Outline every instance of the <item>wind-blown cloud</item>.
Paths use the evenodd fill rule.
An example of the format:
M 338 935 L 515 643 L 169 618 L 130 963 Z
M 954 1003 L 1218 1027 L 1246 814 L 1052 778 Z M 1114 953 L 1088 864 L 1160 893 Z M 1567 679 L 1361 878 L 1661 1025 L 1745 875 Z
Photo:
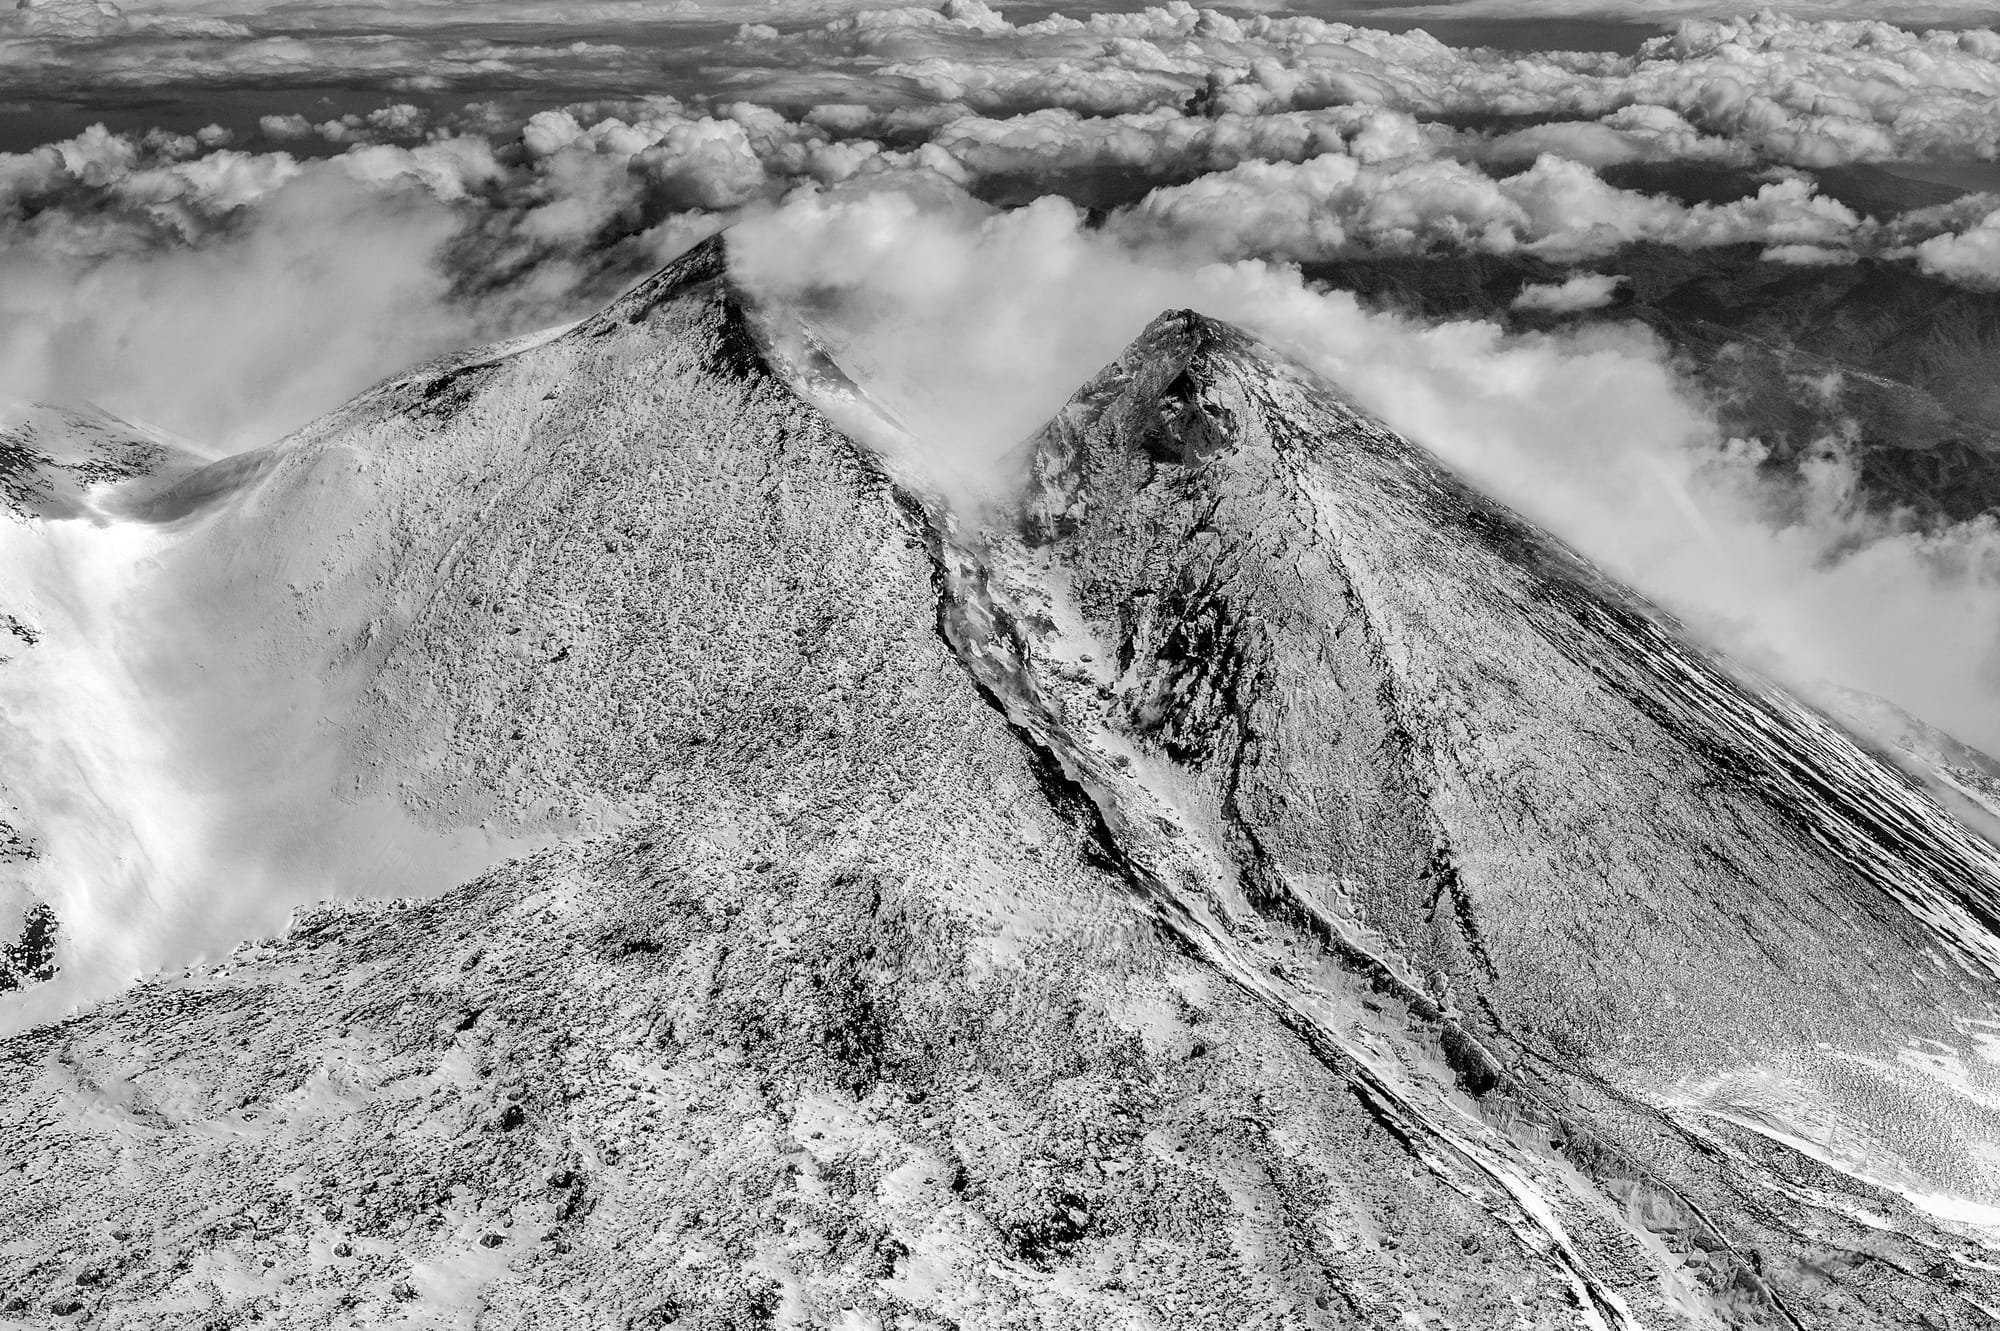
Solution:
M 451 232 L 451 218 L 425 203 L 355 209 L 353 199 L 321 182 L 292 190 L 240 236 L 205 250 L 133 255 L 74 268 L 0 250 L 0 384 L 17 396 L 106 402 L 144 418 L 161 420 L 220 451 L 262 442 L 419 354 L 453 346 L 469 329 L 450 309 L 434 253 Z
M 1170 251 L 1135 249 L 1088 227 L 1077 210 L 1052 200 L 1006 214 L 931 207 L 881 192 L 852 198 L 809 196 L 745 222 L 736 234 L 745 277 L 771 302 L 810 309 L 828 343 L 920 440 L 936 483 L 964 496 L 1005 490 L 1012 448 L 1161 309 L 1190 306 L 1238 323 L 1304 360 L 1378 415 L 1617 574 L 1685 614 L 1719 641 L 1807 685 L 1827 678 L 1883 696 L 1976 742 L 2000 748 L 2000 532 L 1991 521 L 1921 533 L 1865 512 L 1853 502 L 1852 476 L 1838 456 L 1809 470 L 1804 497 L 1765 478 L 1759 444 L 1724 436 L 1663 345 L 1640 328 L 1608 326 L 1568 334 L 1512 336 L 1484 321 L 1431 325 L 1369 310 L 1347 295 L 1311 290 L 1294 270 L 1256 260 L 1187 268 Z

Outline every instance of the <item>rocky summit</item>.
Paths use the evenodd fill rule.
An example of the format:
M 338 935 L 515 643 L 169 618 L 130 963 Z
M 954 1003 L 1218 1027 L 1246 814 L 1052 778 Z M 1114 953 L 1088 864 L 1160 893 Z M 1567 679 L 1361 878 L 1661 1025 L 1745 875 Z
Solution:
M 813 406 L 839 370 L 780 356 L 781 331 L 731 285 L 723 242 L 712 240 L 573 328 L 418 368 L 270 449 L 171 478 L 128 506 L 161 533 L 213 673 L 247 697 L 283 678 L 310 698 L 309 761 L 257 783 L 290 792 L 269 816 L 322 819 L 310 857 L 365 900 L 317 905 L 222 962 L 164 973 L 0 1042 L 0 1324 L 40 1327 L 925 1328 L 1981 1328 L 1997 1325 L 2000 1267 L 1976 1224 L 1998 1207 L 2000 854 L 1977 830 L 1981 790 L 1890 754 L 1724 658 L 1264 344 L 1193 312 L 1166 313 L 1021 450 L 1022 491 L 989 511 L 959 510 Z M 51 863 L 67 848 L 26 824 Z

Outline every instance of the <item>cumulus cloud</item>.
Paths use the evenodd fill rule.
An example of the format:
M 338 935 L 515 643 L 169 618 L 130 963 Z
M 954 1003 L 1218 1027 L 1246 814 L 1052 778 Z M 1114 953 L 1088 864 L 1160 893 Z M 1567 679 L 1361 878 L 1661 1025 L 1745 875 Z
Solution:
M 1537 283 L 1525 285 L 1510 305 L 1517 311 L 1553 313 L 1564 313 L 1601 308 L 1611 303 L 1618 289 L 1626 281 L 1622 276 L 1593 273 L 1579 273 L 1559 283 Z
M 1684 18 L 1717 19 L 1762 15 L 1776 8 L 1759 0 L 1445 0 L 1441 3 L 1368 6 L 1358 11 L 1359 15 L 1425 20 L 1537 18 L 1591 18 L 1660 24 Z M 1993 10 L 1981 0 L 1830 0 L 1803 0 L 1783 7 L 1785 15 L 1812 20 L 1857 20 L 1912 25 L 1934 24 L 1957 25 L 1990 21 Z
M 135 33 L 153 33 L 185 38 L 229 38 L 249 36 L 248 27 L 222 18 L 187 12 L 132 11 L 108 0 L 21 0 L 10 13 L 0 13 L 0 35 L 12 30 L 37 39 L 76 42 L 96 42 Z
M 260 131 L 265 137 L 279 142 L 302 140 L 314 133 L 314 127 L 303 115 L 292 113 L 281 115 L 266 115 L 259 118 L 258 124 Z
M 1611 186 L 1582 163 L 1546 154 L 1525 171 L 1498 178 L 1456 159 L 1427 157 L 1374 163 L 1330 152 L 1301 163 L 1255 162 L 1154 192 L 1115 220 L 1115 227 L 1134 238 L 1177 241 L 1225 257 L 1267 255 L 1306 263 L 1358 252 L 1408 253 L 1446 247 L 1571 259 L 1601 255 L 1641 241 L 1697 248 L 1752 242 L 1789 245 L 1845 243 L 1869 230 L 1860 215 L 1797 177 L 1771 182 L 1743 200 L 1693 204 Z
M 1757 155 L 1749 144 L 1724 136 L 1704 134 L 1676 111 L 1660 106 L 1637 104 L 1623 107 L 1597 120 L 1567 120 L 1547 122 L 1499 135 L 1476 149 L 1482 159 L 1495 162 L 1529 161 L 1551 154 L 1596 168 L 1640 162 L 1687 161 L 1746 167 L 1756 163 Z
M 1910 32 L 1890 25 L 1884 12 L 1814 21 L 1771 13 L 1689 18 L 1633 55 L 1450 47 L 1419 29 L 1395 33 L 1285 12 L 1238 18 L 1178 1 L 1137 11 L 1013 23 L 983 3 L 954 1 L 941 7 L 865 7 L 802 27 L 753 21 L 722 37 L 711 22 L 740 8 L 704 4 L 674 12 L 684 22 L 669 62 L 679 96 L 788 105 L 850 104 L 885 113 L 944 106 L 999 119 L 1052 107 L 1095 117 L 1184 110 L 1244 116 L 1372 105 L 1435 120 L 1513 119 L 1495 151 L 1525 160 L 1552 150 L 1596 165 L 1673 156 L 1814 166 L 1898 158 L 1991 159 L 2000 151 L 2000 128 L 1989 111 L 2000 91 L 2000 37 L 1981 31 Z M 449 24 L 433 5 L 370 8 L 364 21 L 339 23 L 340 9 L 286 10 L 282 29 L 263 22 L 189 37 L 156 11 L 103 17 L 109 0 L 36 0 L 41 30 L 0 44 L 0 66 L 17 96 L 73 96 L 76 89 L 381 86 L 438 94 L 534 90 L 563 101 L 659 84 L 662 48 L 619 25 L 640 11 L 625 5 L 558 7 L 579 41 L 544 41 L 527 21 L 539 8 L 452 6 Z M 772 4 L 744 17 L 802 19 L 806 7 Z M 1726 3 L 1675 7 L 1673 15 L 1738 8 Z M 1521 117 L 1563 124 L 1521 129 Z M 191 23 L 190 9 L 175 7 L 173 23 Z M 336 120 L 335 138 L 359 132 Z
M 1533 116 L 1579 123 L 1566 133 L 1579 151 L 1599 161 L 1680 151 L 1735 160 L 1746 154 L 1806 166 L 1901 157 L 1994 157 L 2000 129 L 1988 111 L 2000 92 L 2000 37 L 1985 31 L 1912 33 L 1879 21 L 1804 21 L 1765 11 L 1749 17 L 1689 20 L 1632 55 L 1454 49 L 1419 29 L 1395 34 L 1298 15 L 1261 15 L 1245 21 L 1175 3 L 1134 13 L 1044 19 L 1031 24 L 953 23 L 927 10 L 874 10 L 760 46 L 794 60 L 860 66 L 889 86 L 994 114 L 1049 104 L 1104 115 L 1186 105 L 1242 114 L 1348 105 L 1376 105 L 1426 116 Z M 1559 146 L 1529 137 L 1519 147 L 1529 155 Z
M 1757 244 L 1773 262 L 1830 263 L 1881 254 L 1966 286 L 1994 285 L 1993 202 L 1973 199 L 1877 222 L 1826 196 L 1795 171 L 1731 201 L 1694 203 L 1613 186 L 1585 162 L 1549 150 L 1521 169 L 1482 160 L 1491 142 L 1396 111 L 1363 105 L 1262 113 L 1160 109 L 1095 118 L 1054 106 L 998 118 L 959 110 L 938 118 L 832 103 L 788 113 L 741 101 L 702 109 L 658 97 L 613 115 L 591 106 L 547 110 L 495 135 L 434 127 L 408 142 L 426 115 L 404 103 L 334 121 L 362 138 L 331 157 L 301 157 L 267 142 L 322 134 L 302 117 L 266 121 L 267 151 L 227 147 L 224 134 L 112 134 L 100 128 L 24 153 L 0 154 L 0 267 L 8 276 L 0 386 L 18 394 L 100 398 L 222 446 L 278 431 L 407 360 L 458 342 L 573 316 L 686 240 L 796 189 L 877 184 L 908 192 L 944 187 L 1073 191 L 1086 202 L 1120 203 L 1104 225 L 1127 244 L 1176 249 L 1191 260 L 1257 257 L 1295 262 L 1462 249 L 1581 263 L 1641 242 L 1687 247 Z M 171 373 L 126 372 L 135 338 L 158 337 L 162 346 L 223 345 L 234 336 L 272 350 L 240 386 L 214 380 L 231 358 L 181 355 Z M 1616 132 L 1679 133 L 1668 114 L 1614 115 Z M 273 374 L 276 347 L 321 347 L 307 371 Z M 335 323 L 348 315 L 394 329 L 391 337 L 353 338 Z M 252 275 L 264 273 L 296 303 L 254 297 Z
M 1960 284 L 1983 289 L 2000 289 L 2000 206 L 1958 233 L 1945 233 L 1925 239 L 1912 248 L 1918 267 L 1926 272 Z
M 1853 264 L 1860 257 L 1852 250 L 1806 243 L 1772 245 L 1761 252 L 1760 257 L 1763 261 L 1804 266 L 1821 266 Z

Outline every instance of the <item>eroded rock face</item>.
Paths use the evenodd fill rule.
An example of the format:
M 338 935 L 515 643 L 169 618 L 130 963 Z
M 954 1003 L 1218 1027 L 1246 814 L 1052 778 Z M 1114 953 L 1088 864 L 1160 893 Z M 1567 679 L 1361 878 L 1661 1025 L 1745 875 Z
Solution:
M 1172 929 L 1371 1069 L 1420 1135 L 1464 1136 L 1463 1167 L 1502 1194 L 1530 1179 L 1521 1218 L 1556 1216 L 1545 1232 L 1606 1316 L 1668 1317 L 1651 1292 L 1626 1278 L 1660 1242 L 1708 1317 L 1888 1325 L 1909 1314 L 1880 1300 L 1879 1234 L 1796 1184 L 1826 1171 L 1770 1147 L 1774 1136 L 1913 1192 L 1996 1198 L 1982 1146 L 1998 1128 L 1979 1049 L 1994 1012 L 1996 855 L 1913 781 L 1784 693 L 1689 646 L 1677 627 L 1263 346 L 1198 314 L 1167 315 L 1078 396 L 1033 446 L 1035 490 L 1013 534 L 956 543 L 947 629 L 1010 715 L 1092 795 L 1122 861 Z M 1979 1318 L 1949 1283 L 1967 1274 L 1947 1263 L 1925 1282 L 1926 1315 Z M 1369 1058 L 1388 1044 L 1358 982 L 1420 1039 L 1387 1068 Z M 1566 1164 L 1626 1207 L 1619 1234 L 1551 1166 Z M 1934 1056 L 1975 1070 L 1957 1093 L 1920 1070 Z M 1461 1092 L 1482 1106 L 1475 1129 L 1451 1106 Z M 1903 1260 L 1932 1269 L 1921 1242 Z
M 317 908 L 279 938 L 0 1044 L 0 1316 L 32 1325 L 1158 1327 L 1981 1326 L 2000 1293 L 1971 1240 L 1785 1143 L 1787 1098 L 1758 1119 L 1728 1078 L 1813 1089 L 1881 1159 L 1980 1196 L 1981 1168 L 1948 1137 L 1930 1161 L 1894 1132 L 1984 1132 L 1935 1105 L 1882 1106 L 1897 1050 L 1987 1013 L 1986 848 L 1816 715 L 1688 650 L 1667 624 L 1234 329 L 1170 315 L 1080 395 L 1036 444 L 1036 487 L 1022 511 L 987 531 L 960 524 L 780 383 L 714 243 L 558 338 L 437 365 L 384 385 L 277 451 L 198 476 L 162 504 L 202 513 L 217 586 L 289 607 L 272 639 L 337 683 L 347 761 L 427 823 L 552 828 L 554 841 L 430 902 Z

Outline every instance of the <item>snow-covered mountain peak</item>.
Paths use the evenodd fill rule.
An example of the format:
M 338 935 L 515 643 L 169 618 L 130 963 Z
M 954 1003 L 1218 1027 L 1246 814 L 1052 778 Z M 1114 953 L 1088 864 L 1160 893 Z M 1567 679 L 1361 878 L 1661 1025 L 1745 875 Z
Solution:
M 676 326 L 701 324 L 712 342 L 713 367 L 745 377 L 771 374 L 760 335 L 753 329 L 748 299 L 731 277 L 727 233 L 717 232 L 632 287 L 598 313 L 567 331 L 565 337 L 588 340 L 609 336 L 621 328 L 661 320 Z
M 302 895 L 429 895 L 417 903 L 308 907 L 289 931 L 0 1043 L 0 1164 L 14 1245 L 0 1254 L 6 1309 L 137 1325 L 197 1308 L 296 1325 L 859 1325 L 1973 1327 L 2000 1301 L 1984 1221 L 2000 1201 L 1990 848 L 1819 714 L 1709 655 L 1658 614 L 1262 343 L 1198 314 L 1163 315 L 1029 442 L 1031 485 L 998 520 L 948 508 L 868 432 L 887 422 L 809 334 L 770 336 L 711 241 L 574 328 L 417 367 L 198 490 L 182 523 L 147 529 L 131 612 L 80 693 L 54 655 L 22 677 L 74 713 L 117 702 L 145 744 L 99 753 L 58 727 L 35 779 L 39 878 L 79 961 L 125 963 L 107 919 L 148 940 L 256 924 Z M 148 872 L 104 878 L 129 843 Z
M 1673 621 L 1362 412 L 1313 374 L 1228 326 L 1179 312 L 1164 316 L 1076 396 L 1032 445 L 1034 481 L 1017 526 L 1026 539 L 966 554 L 984 610 L 980 652 L 1002 697 L 1087 779 L 1132 861 L 1186 920 L 1210 919 L 1237 944 L 1269 929 L 1306 928 L 1440 1024 L 1440 1053 L 1469 1090 L 1495 1076 L 1532 1104 L 1575 1102 L 1577 1070 L 1700 1136 L 1743 1123 L 1915 1196 L 1994 1203 L 2000 1183 L 1976 1145 L 2000 1126 L 1991 1078 L 1935 1090 L 1910 1072 L 1925 1048 L 1978 1062 L 2000 960 L 2000 856 L 1917 783 L 1812 708 L 1706 650 Z M 1911 1117 L 1907 1097 L 1920 1093 L 1935 1107 Z

